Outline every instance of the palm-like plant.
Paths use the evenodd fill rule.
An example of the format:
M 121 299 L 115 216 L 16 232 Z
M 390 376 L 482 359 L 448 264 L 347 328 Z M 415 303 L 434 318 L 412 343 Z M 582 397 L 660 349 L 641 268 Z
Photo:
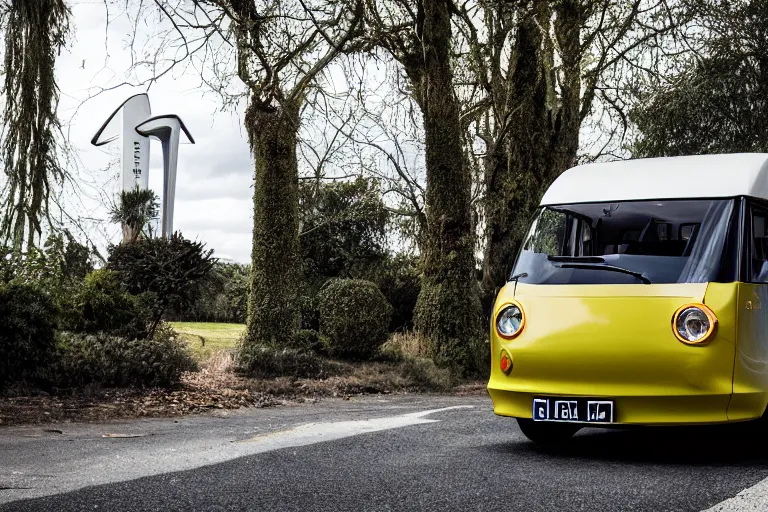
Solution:
M 151 221 L 158 218 L 159 208 L 159 197 L 151 190 L 137 188 L 131 191 L 122 191 L 116 204 L 113 205 L 110 211 L 110 218 L 112 222 L 121 223 L 124 243 L 132 243 L 136 241 Z

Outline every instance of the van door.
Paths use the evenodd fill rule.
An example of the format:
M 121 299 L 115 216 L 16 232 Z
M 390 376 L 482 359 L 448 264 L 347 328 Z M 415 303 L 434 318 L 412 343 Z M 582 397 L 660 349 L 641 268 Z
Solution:
M 748 203 L 745 211 L 744 234 L 742 247 L 745 254 L 743 280 L 739 287 L 738 318 L 738 338 L 734 369 L 734 393 L 728 412 L 729 420 L 754 418 L 756 411 L 764 411 L 768 398 L 768 208 L 755 203 Z

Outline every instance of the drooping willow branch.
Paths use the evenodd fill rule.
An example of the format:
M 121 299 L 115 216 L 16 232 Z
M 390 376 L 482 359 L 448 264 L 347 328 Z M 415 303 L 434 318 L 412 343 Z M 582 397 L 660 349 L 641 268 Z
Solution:
M 59 164 L 56 135 L 61 131 L 56 112 L 60 94 L 55 79 L 55 61 L 68 33 L 70 12 L 64 0 L 1 0 L 0 5 L 0 28 L 4 31 L 5 41 L 3 95 L 5 99 L 2 122 L 2 155 L 5 178 L 0 204 L 0 240 L 20 251 L 24 245 L 33 246 L 42 233 L 43 221 L 51 222 L 49 204 L 52 191 L 63 183 L 67 173 Z

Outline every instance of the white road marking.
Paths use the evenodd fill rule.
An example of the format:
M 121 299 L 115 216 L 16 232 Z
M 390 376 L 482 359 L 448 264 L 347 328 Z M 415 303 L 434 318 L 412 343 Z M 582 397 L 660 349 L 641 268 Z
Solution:
M 223 438 L 215 441 L 207 440 L 179 440 L 169 444 L 160 437 L 156 442 L 150 437 L 143 438 L 141 444 L 125 445 L 119 451 L 109 450 L 102 454 L 94 456 L 56 461 L 27 460 L 13 467 L 0 467 L 0 504 L 18 500 L 59 494 L 91 486 L 121 482 L 144 477 L 194 469 L 228 461 L 238 458 L 290 447 L 299 447 L 369 433 L 441 421 L 426 417 L 441 412 L 474 407 L 465 405 L 423 411 L 395 416 L 349 421 L 310 423 L 240 441 Z M 115 442 L 124 443 L 129 440 L 118 440 Z
M 733 511 L 746 512 L 763 512 L 768 510 L 768 477 L 755 485 L 742 491 L 735 496 L 720 503 L 706 510 L 705 512 L 729 512 Z
M 399 416 L 337 422 L 310 423 L 298 426 L 288 430 L 275 432 L 257 436 L 247 440 L 241 441 L 237 443 L 257 443 L 266 451 L 280 448 L 302 446 L 315 443 L 339 439 L 360 434 L 421 424 L 437 422 L 438 420 L 424 418 L 429 415 L 450 410 L 465 408 L 470 408 L 474 406 L 455 406 L 445 408 L 412 413 Z

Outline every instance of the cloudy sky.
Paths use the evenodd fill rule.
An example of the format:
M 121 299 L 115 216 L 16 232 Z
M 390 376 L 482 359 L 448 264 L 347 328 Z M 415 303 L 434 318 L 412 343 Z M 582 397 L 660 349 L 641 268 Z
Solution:
M 174 226 L 188 238 L 204 240 L 221 257 L 247 263 L 250 258 L 252 210 L 252 163 L 246 137 L 238 113 L 220 112 L 216 98 L 198 88 L 199 79 L 195 73 L 178 72 L 151 86 L 149 93 L 153 115 L 172 113 L 180 116 L 197 142 L 180 146 Z M 58 113 L 67 126 L 70 143 L 75 149 L 80 162 L 77 172 L 83 183 L 78 215 L 106 219 L 105 200 L 111 200 L 118 191 L 117 142 L 102 148 L 91 147 L 90 139 L 112 111 L 129 96 L 147 90 L 143 88 L 121 87 L 86 100 L 100 87 L 106 88 L 123 82 L 130 63 L 130 52 L 127 48 L 130 23 L 126 18 L 112 11 L 108 27 L 106 11 L 101 0 L 73 0 L 72 5 L 74 29 L 68 47 L 57 60 L 57 75 L 62 94 Z M 159 141 L 152 141 L 151 147 L 150 187 L 159 193 L 162 189 L 162 152 Z M 119 227 L 105 223 L 106 233 L 113 241 L 119 240 Z

